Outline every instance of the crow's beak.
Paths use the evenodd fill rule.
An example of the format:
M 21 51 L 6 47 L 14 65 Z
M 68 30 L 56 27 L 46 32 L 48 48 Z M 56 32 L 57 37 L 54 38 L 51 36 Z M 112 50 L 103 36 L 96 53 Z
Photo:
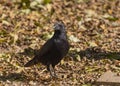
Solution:
M 57 25 L 53 25 L 53 29 L 55 30 L 56 26 Z
M 56 30 L 60 29 L 58 27 L 58 23 L 55 23 L 53 26 L 54 31 L 55 30 Z

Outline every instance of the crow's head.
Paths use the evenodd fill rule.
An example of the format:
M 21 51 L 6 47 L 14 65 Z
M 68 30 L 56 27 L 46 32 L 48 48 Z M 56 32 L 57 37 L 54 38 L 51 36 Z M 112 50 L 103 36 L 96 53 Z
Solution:
M 60 31 L 64 32 L 65 30 L 65 26 L 63 22 L 56 22 L 53 27 L 55 31 Z

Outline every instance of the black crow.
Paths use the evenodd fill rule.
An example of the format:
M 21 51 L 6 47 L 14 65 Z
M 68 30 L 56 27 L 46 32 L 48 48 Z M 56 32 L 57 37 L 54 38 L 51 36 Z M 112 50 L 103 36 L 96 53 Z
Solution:
M 57 65 L 61 60 L 68 52 L 70 47 L 69 46 L 69 42 L 68 44 L 67 37 L 65 27 L 65 25 L 61 22 L 56 22 L 54 25 L 54 34 L 51 39 L 48 40 L 42 47 L 38 52 L 39 53 L 35 55 L 35 57 L 26 64 L 25 63 L 25 67 L 28 67 L 34 65 L 38 63 L 41 63 L 46 66 L 48 71 L 50 71 L 50 75 L 53 77 L 56 77 L 56 74 L 54 70 L 55 65 Z

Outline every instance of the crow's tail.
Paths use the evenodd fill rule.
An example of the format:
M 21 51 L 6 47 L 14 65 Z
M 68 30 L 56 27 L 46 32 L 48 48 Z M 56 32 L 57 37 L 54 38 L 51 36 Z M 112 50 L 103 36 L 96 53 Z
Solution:
M 39 60 L 36 58 L 34 58 L 28 62 L 23 66 L 25 67 L 29 67 L 39 63 Z

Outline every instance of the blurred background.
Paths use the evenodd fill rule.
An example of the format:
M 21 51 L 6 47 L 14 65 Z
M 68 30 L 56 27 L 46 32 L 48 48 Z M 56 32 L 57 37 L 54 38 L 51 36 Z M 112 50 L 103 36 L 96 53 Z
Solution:
M 0 0 L 0 85 L 4 85 L 11 86 L 15 85 L 18 86 L 24 85 L 25 86 L 31 85 L 32 86 L 39 86 L 49 85 L 54 86 L 58 85 L 59 86 L 63 85 L 70 86 L 70 85 L 77 86 L 92 86 L 97 79 L 105 72 L 109 70 L 119 73 L 120 71 L 120 60 L 119 62 L 120 56 L 120 0 Z M 23 69 L 23 65 L 34 56 L 37 51 L 53 34 L 53 24 L 58 20 L 62 20 L 66 26 L 67 33 L 71 48 L 67 56 L 55 68 L 58 75 L 63 80 L 58 80 L 56 81 L 47 79 L 49 76 L 48 72 L 41 72 L 46 68 L 40 64 L 27 69 Z

